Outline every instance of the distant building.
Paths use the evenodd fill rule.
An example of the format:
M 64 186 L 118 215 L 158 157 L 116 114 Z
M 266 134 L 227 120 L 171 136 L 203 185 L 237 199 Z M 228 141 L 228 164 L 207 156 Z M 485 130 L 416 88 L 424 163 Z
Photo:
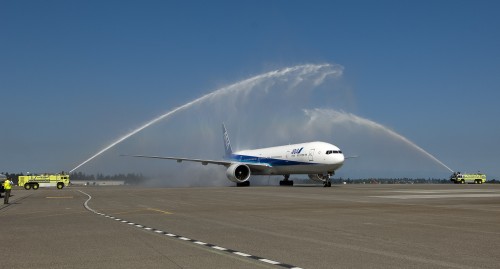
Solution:
M 71 180 L 71 185 L 86 186 L 118 186 L 125 185 L 125 181 L 109 180 L 108 181 L 104 180 L 89 181 L 81 180 Z

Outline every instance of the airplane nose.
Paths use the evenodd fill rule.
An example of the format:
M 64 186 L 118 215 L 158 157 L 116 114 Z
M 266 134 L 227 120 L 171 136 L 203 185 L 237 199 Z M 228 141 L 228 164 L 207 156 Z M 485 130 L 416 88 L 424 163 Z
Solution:
M 344 163 L 345 158 L 343 154 L 344 153 L 339 153 L 341 154 L 334 154 L 330 155 L 332 156 L 331 158 L 332 162 L 336 164 L 340 164 L 340 165 Z

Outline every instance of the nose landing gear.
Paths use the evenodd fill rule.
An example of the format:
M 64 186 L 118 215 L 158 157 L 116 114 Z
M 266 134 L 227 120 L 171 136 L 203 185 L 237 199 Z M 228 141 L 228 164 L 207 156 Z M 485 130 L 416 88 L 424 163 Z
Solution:
M 293 180 L 289 180 L 290 175 L 284 175 L 284 180 L 281 180 L 280 182 L 280 186 L 293 186 Z
M 330 177 L 334 175 L 334 172 L 330 173 L 327 173 L 324 177 L 325 181 L 324 182 L 324 187 L 331 187 L 331 181 Z

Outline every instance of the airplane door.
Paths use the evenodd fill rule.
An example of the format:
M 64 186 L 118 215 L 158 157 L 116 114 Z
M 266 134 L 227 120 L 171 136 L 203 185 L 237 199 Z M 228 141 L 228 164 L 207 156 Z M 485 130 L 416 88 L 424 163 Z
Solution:
M 315 149 L 311 149 L 309 152 L 309 161 L 314 161 L 314 155 Z

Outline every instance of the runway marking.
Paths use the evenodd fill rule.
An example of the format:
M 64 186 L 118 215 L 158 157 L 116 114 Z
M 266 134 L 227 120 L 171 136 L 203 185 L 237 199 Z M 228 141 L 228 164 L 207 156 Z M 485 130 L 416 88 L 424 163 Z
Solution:
M 92 199 L 92 196 L 80 190 L 77 191 L 88 196 L 88 199 L 85 201 L 84 206 L 87 210 L 95 214 L 102 216 L 135 226 L 135 227 L 156 233 L 171 237 L 176 238 L 185 242 L 190 242 L 199 245 L 208 247 L 216 250 L 237 255 L 241 257 L 247 258 L 258 261 L 268 264 L 275 265 L 283 268 L 296 269 L 303 269 L 303 268 L 288 264 L 283 263 L 276 261 L 253 255 L 244 253 L 239 251 L 226 248 L 192 239 L 180 235 L 176 235 L 168 232 L 153 228 L 145 226 L 131 222 L 108 215 L 99 212 L 93 209 L 88 206 L 88 202 Z
M 375 196 L 369 196 L 376 198 L 406 199 L 435 199 L 458 198 L 485 198 L 500 197 L 500 193 L 496 190 L 486 189 L 448 189 L 444 190 L 392 190 L 387 192 L 392 193 L 401 193 L 399 194 L 393 194 L 382 196 L 381 195 Z
M 240 252 L 234 252 L 236 253 L 232 253 L 234 254 L 246 257 L 252 256 L 252 255 Z
M 260 261 L 268 263 L 275 265 L 279 264 L 280 263 L 272 260 L 264 259 L 259 259 Z
M 152 208 L 148 208 L 147 210 L 153 211 L 160 212 L 164 214 L 173 214 L 173 213 L 166 211 L 161 210 Z
M 498 190 L 488 189 L 448 189 L 444 190 L 392 190 L 387 192 L 404 193 L 425 194 L 432 194 L 453 193 L 498 193 Z
M 166 211 L 158 209 L 150 208 L 146 208 L 148 209 L 141 209 L 128 211 L 122 212 L 116 212 L 113 214 L 119 215 L 133 213 L 139 212 L 150 211 L 158 212 L 163 214 L 167 214 L 168 215 L 173 214 L 173 213 Z
M 417 195 L 419 194 L 407 195 L 399 195 L 377 196 L 371 196 L 369 197 L 381 198 L 402 199 L 430 199 L 451 198 L 483 198 L 496 197 L 500 197 L 500 194 L 489 194 L 485 193 L 481 194 L 482 193 L 474 194 L 468 193 L 464 193 L 462 194 L 425 194 Z

